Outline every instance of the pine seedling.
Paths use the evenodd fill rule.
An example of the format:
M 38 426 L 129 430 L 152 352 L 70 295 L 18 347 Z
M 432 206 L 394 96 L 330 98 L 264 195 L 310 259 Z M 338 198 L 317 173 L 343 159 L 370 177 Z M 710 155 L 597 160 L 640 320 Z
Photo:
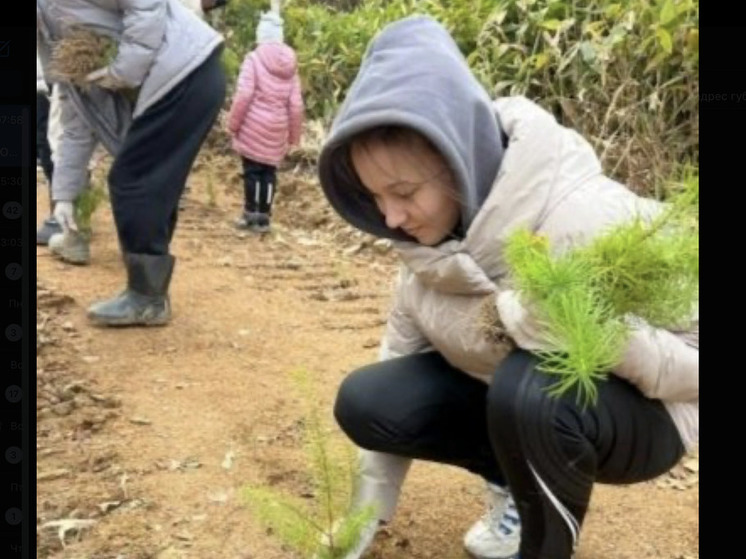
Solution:
M 106 195 L 104 189 L 98 186 L 91 180 L 89 186 L 83 190 L 74 203 L 75 220 L 78 227 L 81 232 L 90 232 L 92 216 L 102 201 L 106 199 Z
M 244 497 L 253 512 L 261 522 L 271 528 L 279 538 L 306 558 L 321 559 L 341 559 L 356 545 L 363 530 L 375 516 L 372 507 L 353 509 L 352 500 L 355 482 L 358 476 L 357 451 L 350 443 L 332 434 L 330 429 L 325 426 L 319 408 L 319 400 L 311 386 L 308 373 L 304 371 L 294 373 L 294 382 L 300 393 L 305 406 L 303 429 L 304 449 L 308 458 L 308 471 L 313 488 L 311 500 L 286 495 L 268 487 L 252 486 L 245 488 Z

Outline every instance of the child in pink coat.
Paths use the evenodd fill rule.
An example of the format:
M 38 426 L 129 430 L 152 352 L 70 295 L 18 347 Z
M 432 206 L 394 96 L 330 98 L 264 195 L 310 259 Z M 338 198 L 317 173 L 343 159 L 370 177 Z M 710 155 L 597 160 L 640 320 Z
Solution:
M 271 11 L 262 15 L 256 31 L 257 47 L 247 55 L 243 62 L 228 119 L 228 126 L 232 139 L 232 147 L 242 157 L 244 173 L 245 203 L 243 215 L 236 223 L 237 227 L 259 232 L 269 232 L 272 203 L 276 188 L 276 169 L 287 153 L 290 145 L 297 145 L 300 139 L 304 115 L 304 109 L 295 51 L 283 42 L 283 21 L 279 15 Z

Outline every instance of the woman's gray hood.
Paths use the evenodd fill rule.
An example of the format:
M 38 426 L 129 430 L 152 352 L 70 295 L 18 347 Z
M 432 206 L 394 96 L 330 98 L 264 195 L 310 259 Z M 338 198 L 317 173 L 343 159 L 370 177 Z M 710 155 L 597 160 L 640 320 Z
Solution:
M 427 138 L 446 159 L 456 178 L 462 206 L 461 229 L 466 230 L 487 196 L 497 174 L 503 153 L 499 123 L 487 93 L 471 72 L 456 44 L 445 28 L 432 19 L 424 16 L 411 16 L 387 26 L 369 45 L 359 71 L 335 120 L 319 159 L 320 181 L 325 194 L 336 211 L 355 227 L 374 235 L 400 240 L 413 240 L 404 231 L 389 229 L 371 197 L 361 193 L 358 179 L 345 163 L 349 141 L 361 132 L 383 126 L 401 126 L 413 129 Z

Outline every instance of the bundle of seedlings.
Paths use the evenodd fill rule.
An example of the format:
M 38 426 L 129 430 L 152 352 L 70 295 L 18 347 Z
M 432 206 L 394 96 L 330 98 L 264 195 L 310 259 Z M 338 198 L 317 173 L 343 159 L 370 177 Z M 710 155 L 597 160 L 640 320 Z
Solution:
M 699 193 L 698 174 L 690 171 L 664 210 L 652 219 L 637 219 L 610 229 L 587 245 L 559 254 L 554 253 L 546 238 L 524 230 L 518 230 L 510 237 L 505 251 L 509 270 L 509 284 L 516 289 L 542 333 L 548 350 L 536 351 L 540 361 L 539 369 L 558 378 L 549 391 L 557 397 L 576 387 L 578 400 L 585 405 L 594 404 L 597 398 L 597 386 L 621 361 L 632 329 L 643 323 L 653 327 L 674 330 L 687 330 L 698 310 L 699 288 L 699 227 L 698 223 Z M 497 313 L 493 313 L 484 329 L 488 335 L 502 328 Z
M 117 55 L 117 43 L 110 38 L 96 34 L 82 27 L 76 27 L 65 37 L 55 42 L 52 48 L 50 63 L 50 76 L 55 81 L 67 82 L 84 90 L 88 89 L 91 85 L 86 79 L 89 74 L 110 64 Z
M 357 451 L 349 442 L 327 427 L 320 414 L 320 400 L 311 387 L 308 374 L 304 371 L 294 373 L 294 380 L 302 396 L 305 412 L 302 423 L 304 447 L 307 457 L 308 477 L 310 488 L 303 491 L 306 498 L 292 496 L 267 486 L 253 485 L 244 488 L 243 496 L 255 516 L 270 529 L 275 535 L 306 559 L 342 559 L 359 543 L 363 531 L 375 517 L 373 507 L 353 508 L 354 484 L 358 476 L 358 462 Z

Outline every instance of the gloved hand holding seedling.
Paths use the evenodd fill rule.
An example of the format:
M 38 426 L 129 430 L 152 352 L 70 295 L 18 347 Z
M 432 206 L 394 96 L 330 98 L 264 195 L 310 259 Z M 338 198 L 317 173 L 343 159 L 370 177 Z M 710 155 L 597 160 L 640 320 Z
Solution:
M 523 230 L 515 232 L 508 242 L 506 256 L 510 272 L 509 286 L 503 285 L 495 300 L 490 302 L 497 310 L 485 331 L 489 335 L 496 331 L 506 332 L 519 347 L 535 353 L 541 360 L 540 369 L 559 378 L 552 388 L 553 395 L 561 395 L 576 386 L 578 398 L 585 403 L 594 403 L 597 395 L 597 383 L 621 364 L 630 335 L 639 323 L 668 330 L 686 329 L 695 312 L 699 294 L 698 175 L 685 179 L 685 189 L 658 217 L 650 221 L 640 219 L 616 227 L 582 247 L 576 248 L 560 255 L 553 254 L 547 238 Z

